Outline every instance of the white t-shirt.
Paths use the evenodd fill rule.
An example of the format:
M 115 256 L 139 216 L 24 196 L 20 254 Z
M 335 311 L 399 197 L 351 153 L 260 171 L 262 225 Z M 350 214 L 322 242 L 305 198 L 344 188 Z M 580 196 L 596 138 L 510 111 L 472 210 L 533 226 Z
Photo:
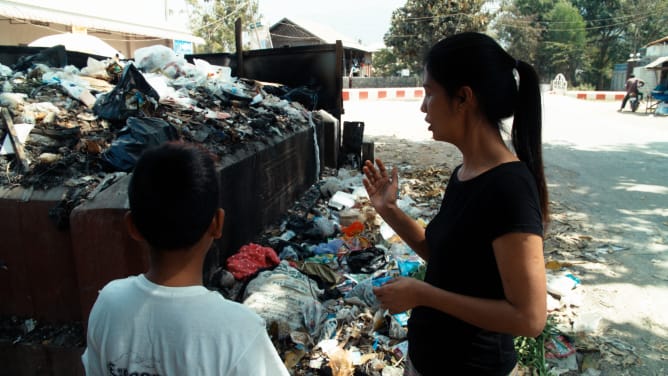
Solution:
M 219 293 L 208 290 L 202 286 L 168 287 L 155 284 L 146 279 L 143 274 L 113 281 L 102 289 L 89 317 L 86 352 L 81 356 L 87 375 L 152 375 L 169 376 L 192 375 L 289 375 L 267 334 L 264 321 L 255 313 L 241 304 L 224 299 Z

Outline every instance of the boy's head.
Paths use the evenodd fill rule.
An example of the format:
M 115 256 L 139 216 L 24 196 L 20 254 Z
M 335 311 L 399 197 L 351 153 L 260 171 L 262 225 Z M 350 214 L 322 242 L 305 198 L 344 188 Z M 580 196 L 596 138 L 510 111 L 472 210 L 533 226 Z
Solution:
M 128 192 L 132 221 L 136 229 L 147 243 L 155 250 L 170 250 L 188 248 L 200 240 L 209 227 L 219 206 L 219 184 L 214 163 L 207 152 L 193 145 L 182 143 L 167 143 L 145 151 L 139 159 L 136 166 L 129 185 Z

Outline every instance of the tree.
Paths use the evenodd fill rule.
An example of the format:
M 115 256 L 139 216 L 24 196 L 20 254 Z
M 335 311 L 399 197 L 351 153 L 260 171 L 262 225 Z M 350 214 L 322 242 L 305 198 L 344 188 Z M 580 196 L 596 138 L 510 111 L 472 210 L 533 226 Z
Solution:
M 625 2 L 623 6 L 623 13 L 627 15 L 633 15 L 631 20 L 628 25 L 620 46 L 620 54 L 615 56 L 616 61 L 622 61 L 628 57 L 628 54 L 639 52 L 643 46 L 652 41 L 668 36 L 668 0 L 637 0 Z
M 549 24 L 545 18 L 552 10 L 557 0 L 506 0 L 502 6 L 502 10 L 494 24 L 501 41 L 511 55 L 517 58 L 532 64 L 543 81 L 550 81 L 552 72 L 549 54 L 545 50 L 545 40 Z
M 668 0 L 609 0 L 605 1 L 591 0 L 506 0 L 502 14 L 495 23 L 500 37 L 511 53 L 520 57 L 527 56 L 537 69 L 542 79 L 547 80 L 557 70 L 562 70 L 566 63 L 570 66 L 569 80 L 582 79 L 600 89 L 609 87 L 613 64 L 626 61 L 630 53 L 638 52 L 648 42 L 668 35 Z M 585 22 L 584 29 L 587 36 L 586 44 L 580 43 L 581 28 L 574 11 L 567 8 L 570 1 Z M 574 76 L 572 60 L 580 58 L 576 53 L 579 49 L 585 53 L 574 69 L 583 71 L 582 75 Z M 554 62 L 561 63 L 562 68 L 555 67 Z
M 373 63 L 374 75 L 377 76 L 386 77 L 397 76 L 399 71 L 404 68 L 406 68 L 406 64 L 402 63 L 397 57 L 391 48 L 383 48 L 373 53 Z
M 422 61 L 428 49 L 440 39 L 463 31 L 484 31 L 491 20 L 491 13 L 482 9 L 486 0 L 466 0 L 458 1 L 436 0 L 407 0 L 406 4 L 393 12 L 390 28 L 384 39 L 386 45 L 393 48 L 398 58 L 405 62 L 413 72 L 420 72 L 422 68 Z
M 622 4 L 625 0 L 608 0 L 603 2 L 596 0 L 572 0 L 573 5 L 577 7 L 580 13 L 586 22 L 589 49 L 587 53 L 592 66 L 587 73 L 587 79 L 599 90 L 608 88 L 612 72 L 612 64 L 617 60 L 613 58 L 628 25 L 629 18 L 624 15 Z
M 242 25 L 247 26 L 254 23 L 259 20 L 258 5 L 256 1 L 248 0 L 188 0 L 191 10 L 190 24 L 194 34 L 201 37 L 205 40 L 205 45 L 197 48 L 199 53 L 226 52 L 230 52 L 236 50 L 235 41 L 235 23 L 237 19 L 241 19 Z
M 528 62 L 537 67 L 539 51 L 542 40 L 543 29 L 538 20 L 536 15 L 525 15 L 521 14 L 516 6 L 512 5 L 502 8 L 502 11 L 494 21 L 494 27 L 501 43 L 511 55 L 517 59 Z
M 546 16 L 545 19 L 549 26 L 546 31 L 544 42 L 544 47 L 541 52 L 547 55 L 541 60 L 548 62 L 550 77 L 558 73 L 564 73 L 568 81 L 574 84 L 577 84 L 576 70 L 583 68 L 584 59 L 586 50 L 586 37 L 585 22 L 577 9 L 568 0 L 560 0 Z

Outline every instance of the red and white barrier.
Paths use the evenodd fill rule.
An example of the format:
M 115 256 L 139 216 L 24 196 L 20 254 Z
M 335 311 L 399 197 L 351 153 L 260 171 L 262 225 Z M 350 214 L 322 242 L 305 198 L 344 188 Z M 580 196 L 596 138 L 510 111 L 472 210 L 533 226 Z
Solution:
M 343 89 L 342 94 L 343 101 L 370 100 L 384 100 L 391 99 L 402 100 L 406 99 L 407 100 L 422 99 L 424 96 L 424 89 L 420 87 L 414 87 L 410 88 L 374 88 L 352 89 Z
M 413 87 L 411 88 L 373 88 L 351 89 L 342 89 L 342 97 L 343 101 L 385 100 L 421 100 L 424 96 L 424 89 L 420 87 Z M 567 91 L 564 95 L 584 100 L 622 101 L 625 95 L 625 91 Z M 554 92 L 546 92 L 550 95 L 562 95 Z
M 617 101 L 622 101 L 626 93 L 625 91 L 567 91 L 566 94 L 568 96 L 575 97 L 576 99 L 589 100 Z

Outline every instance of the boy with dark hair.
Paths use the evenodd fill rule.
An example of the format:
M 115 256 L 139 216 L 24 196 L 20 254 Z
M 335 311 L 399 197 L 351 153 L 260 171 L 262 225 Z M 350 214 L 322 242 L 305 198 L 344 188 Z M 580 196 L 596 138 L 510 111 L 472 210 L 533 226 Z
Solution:
M 264 321 L 256 314 L 241 304 L 225 300 L 219 293 L 207 290 L 201 283 L 204 259 L 215 238 L 221 238 L 225 212 L 219 206 L 219 185 L 214 162 L 205 152 L 192 145 L 181 143 L 168 143 L 145 152 L 137 163 L 128 190 L 130 210 L 124 218 L 131 237 L 148 247 L 150 254 L 149 271 L 145 274 L 112 281 L 102 289 L 89 317 L 87 347 L 82 359 L 87 375 L 289 375 L 267 334 Z

